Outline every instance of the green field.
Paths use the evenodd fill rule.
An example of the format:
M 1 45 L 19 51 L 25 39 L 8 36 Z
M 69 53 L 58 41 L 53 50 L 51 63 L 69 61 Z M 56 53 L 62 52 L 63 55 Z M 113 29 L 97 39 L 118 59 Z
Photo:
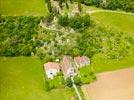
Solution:
M 0 0 L 0 14 L 5 15 L 12 15 L 10 16 L 14 15 L 18 16 L 23 15 L 32 15 L 36 16 L 45 15 L 47 13 L 47 9 L 45 4 L 45 0 Z
M 117 31 L 125 32 L 131 35 L 134 35 L 134 14 L 125 14 L 121 13 L 109 12 L 96 12 L 91 15 L 94 20 L 102 26 L 105 26 L 106 27 L 114 30 Z
M 119 60 L 113 59 L 114 60 L 108 59 L 106 59 L 103 54 L 98 54 L 94 56 L 92 60 L 93 61 L 91 65 L 92 68 L 93 66 L 94 71 L 97 73 L 103 72 L 116 70 L 125 68 L 134 67 L 134 55 L 127 57 L 124 58 Z
M 44 88 L 44 84 L 43 69 L 40 61 L 38 58 L 26 57 L 12 57 L 5 58 L 7 57 L 1 57 L 0 60 L 0 100 L 70 100 L 71 96 L 73 95 L 73 91 L 70 89 L 66 88 L 56 89 L 51 90 L 53 91 L 46 92 Z

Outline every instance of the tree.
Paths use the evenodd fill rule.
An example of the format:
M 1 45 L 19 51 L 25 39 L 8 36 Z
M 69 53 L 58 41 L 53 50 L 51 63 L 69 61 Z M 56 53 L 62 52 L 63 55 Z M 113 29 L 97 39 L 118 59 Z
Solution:
M 77 56 L 80 55 L 80 50 L 78 48 L 74 48 L 73 51 L 73 56 Z
M 69 76 L 66 80 L 66 84 L 68 87 L 72 87 L 72 82 L 70 77 Z
M 67 0 L 65 0 L 66 8 L 69 9 L 69 4 L 68 6 Z
M 78 8 L 79 12 L 82 12 L 81 1 L 82 0 L 78 0 Z
M 63 15 L 59 16 L 58 20 L 58 24 L 59 24 L 64 27 L 68 26 L 69 22 L 69 20 L 68 15 L 62 16 Z
M 77 85 L 81 85 L 81 79 L 77 76 L 75 76 L 74 79 L 74 83 Z
M 63 7 L 62 2 L 63 4 L 63 0 L 59 0 L 59 6 L 62 10 Z
M 48 10 L 51 14 L 52 10 L 51 0 L 45 0 L 47 4 Z

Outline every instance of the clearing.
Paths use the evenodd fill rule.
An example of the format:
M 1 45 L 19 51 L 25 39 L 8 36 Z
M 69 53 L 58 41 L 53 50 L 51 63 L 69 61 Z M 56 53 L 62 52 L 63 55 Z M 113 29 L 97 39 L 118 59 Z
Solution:
M 134 74 L 134 68 L 130 68 L 128 69 L 124 69 L 116 71 L 111 72 L 107 72 L 100 74 L 97 75 L 98 78 L 97 81 L 89 85 L 86 85 L 82 86 L 82 89 L 85 95 L 86 99 L 87 100 L 134 100 L 134 76 L 133 78 Z
M 52 91 L 47 92 L 45 91 L 44 82 L 43 71 L 43 67 L 41 66 L 41 62 L 38 58 L 34 57 L 0 57 L 0 100 L 54 100 L 70 100 L 74 92 L 72 89 L 66 88 L 53 89 Z
M 45 0 L 0 0 L 0 14 L 4 15 L 17 16 L 28 15 L 39 16 L 46 15 L 47 13 L 47 8 L 45 4 Z

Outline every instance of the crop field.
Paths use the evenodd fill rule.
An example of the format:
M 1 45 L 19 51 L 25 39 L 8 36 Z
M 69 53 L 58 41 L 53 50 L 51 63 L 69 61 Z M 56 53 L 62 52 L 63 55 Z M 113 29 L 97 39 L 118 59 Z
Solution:
M 133 78 L 134 72 L 134 68 L 129 68 L 127 69 L 126 69 L 115 71 L 101 73 L 96 76 L 98 77 L 97 81 L 89 85 L 84 85 L 83 84 L 82 89 L 85 95 L 86 99 L 87 100 L 133 100 L 134 98 L 134 86 L 133 88 L 134 80 L 134 76 Z
M 45 91 L 44 82 L 43 69 L 41 65 L 41 61 L 37 58 L 33 57 L 1 57 L 0 60 L 0 100 L 64 100 L 70 100 L 70 99 L 73 94 L 73 90 L 68 88 L 64 88 L 54 89 L 48 92 Z
M 116 31 L 125 32 L 131 35 L 134 35 L 134 14 L 120 13 L 111 12 L 107 12 L 103 11 L 105 12 L 96 12 L 91 15 L 93 19 L 97 22 L 102 26 L 104 26 L 108 28 L 113 29 Z
M 39 16 L 46 15 L 47 13 L 47 9 L 45 4 L 45 0 L 0 0 L 0 14 L 5 15 L 15 16 L 28 15 Z

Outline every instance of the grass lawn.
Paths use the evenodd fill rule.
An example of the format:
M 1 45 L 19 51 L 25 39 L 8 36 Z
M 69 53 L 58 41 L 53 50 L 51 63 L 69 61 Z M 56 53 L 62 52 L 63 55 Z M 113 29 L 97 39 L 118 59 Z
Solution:
M 27 57 L 12 57 L 4 58 L 6 57 L 1 57 L 0 60 L 0 100 L 64 100 L 70 100 L 70 99 L 73 94 L 73 90 L 67 88 L 63 88 L 55 89 L 49 92 L 46 92 L 44 88 L 44 82 L 43 69 L 41 65 L 41 61 L 37 58 Z
M 98 54 L 94 56 L 92 60 L 93 61 L 91 65 L 91 67 L 93 67 L 95 72 L 98 73 L 108 71 L 116 70 L 130 67 L 134 67 L 134 55 L 132 56 L 127 57 L 119 60 L 114 60 L 106 59 L 102 54 Z
M 126 32 L 127 33 L 134 36 L 134 15 L 126 14 L 117 13 L 113 12 L 95 12 L 97 13 L 93 13 L 91 16 L 93 19 L 94 20 L 100 24 L 102 27 L 103 25 L 106 26 L 107 28 L 114 29 L 116 31 Z
M 55 79 L 52 79 L 48 80 L 49 84 L 49 85 L 52 89 L 53 86 L 54 88 L 59 87 L 64 87 L 64 80 L 63 76 L 58 76 L 58 75 L 53 78 Z
M 47 13 L 47 9 L 45 4 L 45 0 L 0 0 L 0 14 L 5 15 L 12 15 L 10 16 L 14 15 L 12 16 L 16 15 L 18 16 L 23 15 L 33 15 L 37 16 L 44 15 Z

